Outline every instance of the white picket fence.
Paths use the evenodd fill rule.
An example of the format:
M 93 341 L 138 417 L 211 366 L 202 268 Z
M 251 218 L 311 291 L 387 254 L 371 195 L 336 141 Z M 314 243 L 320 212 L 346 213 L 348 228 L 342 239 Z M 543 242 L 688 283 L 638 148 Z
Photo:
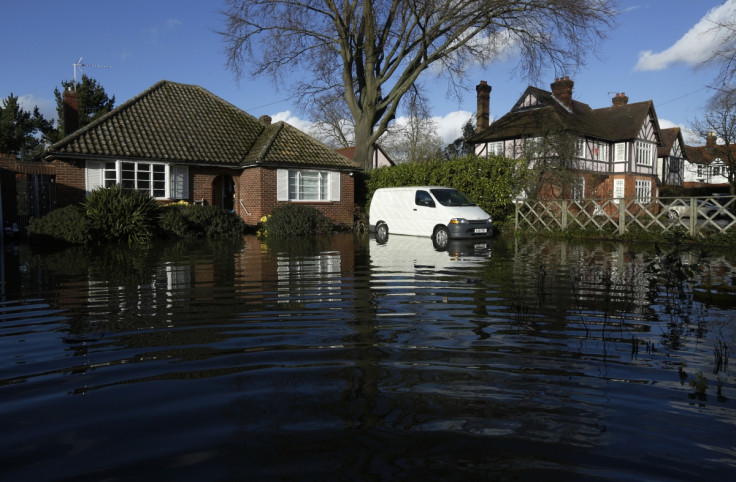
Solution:
M 572 228 L 596 229 L 602 232 L 625 234 L 633 229 L 668 231 L 681 226 L 692 236 L 708 231 L 721 233 L 736 229 L 736 196 L 707 196 L 705 197 L 665 198 L 653 198 L 646 200 L 633 198 L 548 200 L 531 202 L 527 201 L 517 202 L 515 224 L 516 230 L 531 231 L 566 231 Z

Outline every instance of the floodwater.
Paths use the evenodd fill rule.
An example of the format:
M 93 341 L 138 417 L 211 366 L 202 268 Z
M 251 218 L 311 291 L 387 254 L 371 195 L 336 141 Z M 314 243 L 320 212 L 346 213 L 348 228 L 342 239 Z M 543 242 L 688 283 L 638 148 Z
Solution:
M 249 236 L 238 242 L 160 242 L 144 250 L 78 248 L 41 253 L 23 245 L 4 245 L 0 296 L 0 478 L 4 480 L 480 480 L 732 480 L 736 473 L 736 387 L 731 353 L 736 343 L 736 253 L 686 252 L 648 246 L 496 238 L 451 245 L 447 252 L 435 251 L 430 239 L 392 236 L 386 244 L 342 234 L 324 238 L 265 244 Z

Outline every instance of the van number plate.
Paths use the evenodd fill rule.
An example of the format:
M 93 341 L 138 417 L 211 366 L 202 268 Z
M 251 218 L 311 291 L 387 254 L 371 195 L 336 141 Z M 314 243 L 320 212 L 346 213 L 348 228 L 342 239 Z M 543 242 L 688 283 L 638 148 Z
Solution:
M 479 228 L 474 230 L 474 233 L 478 233 L 478 234 L 482 233 L 486 233 L 487 232 L 487 228 Z

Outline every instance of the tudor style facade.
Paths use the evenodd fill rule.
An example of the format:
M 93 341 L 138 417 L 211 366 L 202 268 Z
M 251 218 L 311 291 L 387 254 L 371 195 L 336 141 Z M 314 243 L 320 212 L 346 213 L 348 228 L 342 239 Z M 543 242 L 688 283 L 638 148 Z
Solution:
M 649 101 L 629 104 L 626 94 L 616 94 L 610 107 L 594 109 L 572 98 L 574 82 L 567 77 L 557 79 L 551 85 L 551 92 L 529 86 L 509 112 L 489 125 L 489 103 L 491 87 L 482 81 L 476 88 L 478 94 L 477 133 L 468 141 L 475 145 L 477 155 L 503 155 L 514 158 L 527 157 L 532 168 L 543 159 L 560 156 L 552 149 L 534 150 L 554 136 L 569 136 L 577 144 L 564 161 L 577 180 L 568 186 L 546 185 L 537 195 L 547 198 L 636 198 L 645 202 L 658 195 L 658 187 L 661 181 L 658 177 L 658 148 L 662 146 L 662 137 L 653 103 Z
M 108 113 L 49 147 L 36 163 L 6 162 L 2 167 L 17 174 L 37 176 L 36 171 L 49 178 L 49 186 L 53 191 L 49 209 L 80 202 L 94 189 L 119 184 L 125 188 L 143 191 L 162 202 L 186 201 L 213 205 L 236 212 L 249 224 L 254 224 L 282 203 L 295 202 L 313 205 L 337 223 L 353 224 L 354 190 L 353 173 L 361 169 L 356 163 L 284 122 L 272 123 L 268 116 L 257 119 L 198 86 L 161 81 Z M 69 96 L 73 107 L 75 93 L 65 92 L 65 101 Z
M 661 129 L 661 137 L 662 145 L 658 147 L 657 162 L 657 174 L 659 185 L 676 186 L 683 186 L 684 181 L 686 157 L 685 146 L 681 130 L 678 126 L 674 128 Z

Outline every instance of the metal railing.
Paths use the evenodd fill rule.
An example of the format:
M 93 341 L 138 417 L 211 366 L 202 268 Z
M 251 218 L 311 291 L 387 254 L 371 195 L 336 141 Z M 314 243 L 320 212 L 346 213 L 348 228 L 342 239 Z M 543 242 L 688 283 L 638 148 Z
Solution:
M 533 231 L 566 231 L 572 229 L 596 229 L 602 232 L 613 232 L 624 235 L 634 229 L 641 229 L 648 232 L 656 230 L 663 232 L 682 227 L 692 236 L 699 235 L 705 231 L 724 232 L 736 229 L 736 196 L 703 196 L 705 197 L 629 198 L 601 199 L 572 199 L 517 202 L 515 224 L 516 230 Z

